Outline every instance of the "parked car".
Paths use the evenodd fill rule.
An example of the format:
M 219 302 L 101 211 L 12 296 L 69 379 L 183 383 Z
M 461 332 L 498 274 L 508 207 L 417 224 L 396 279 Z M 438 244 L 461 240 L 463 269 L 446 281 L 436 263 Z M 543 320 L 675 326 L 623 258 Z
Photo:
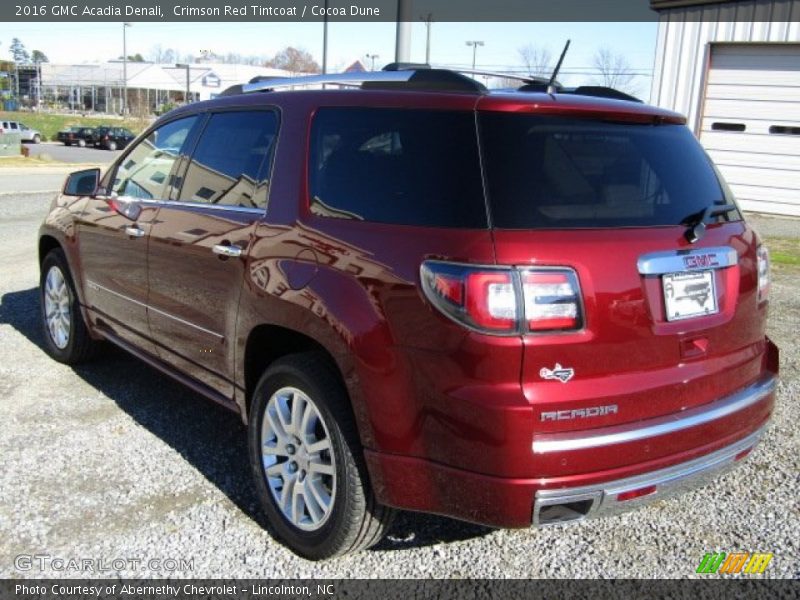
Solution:
M 36 144 L 40 143 L 42 139 L 40 132 L 29 127 L 23 123 L 18 121 L 0 121 L 0 133 L 19 133 L 23 142 L 30 142 Z
M 496 527 L 541 526 L 617 513 L 708 482 L 711 477 L 741 462 L 757 444 L 773 411 L 779 351 L 765 334 L 770 287 L 768 250 L 743 217 L 723 180 L 678 113 L 611 97 L 602 87 L 491 93 L 474 80 L 448 70 L 398 70 L 363 74 L 362 89 L 283 91 L 285 87 L 330 82 L 338 76 L 263 81 L 213 100 L 183 106 L 163 116 L 121 154 L 102 177 L 96 169 L 70 175 L 40 230 L 42 320 L 47 351 L 55 360 L 72 365 L 91 357 L 102 339 L 113 343 L 240 415 L 247 428 L 251 469 L 260 502 L 277 536 L 303 557 L 321 559 L 368 547 L 381 539 L 397 509 L 429 512 Z
M 99 127 L 94 131 L 93 142 L 95 147 L 103 148 L 109 150 L 124 149 L 136 136 L 128 129 L 120 127 Z
M 94 145 L 94 136 L 95 128 L 91 127 L 74 127 L 60 131 L 57 136 L 58 140 L 63 142 L 65 146 L 75 145 L 79 147 L 85 147 L 87 144 Z

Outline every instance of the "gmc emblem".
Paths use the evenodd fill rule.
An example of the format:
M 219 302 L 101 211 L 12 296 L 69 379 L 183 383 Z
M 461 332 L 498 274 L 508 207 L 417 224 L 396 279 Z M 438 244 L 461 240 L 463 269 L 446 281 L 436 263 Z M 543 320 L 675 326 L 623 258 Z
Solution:
M 683 257 L 684 264 L 687 269 L 706 268 L 719 266 L 719 263 L 715 254 L 697 254 Z

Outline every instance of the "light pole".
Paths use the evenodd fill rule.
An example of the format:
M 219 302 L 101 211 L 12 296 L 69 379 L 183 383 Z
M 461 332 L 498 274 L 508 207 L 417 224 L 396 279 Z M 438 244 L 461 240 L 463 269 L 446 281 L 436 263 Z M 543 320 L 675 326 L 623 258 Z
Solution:
M 124 116 L 127 112 L 127 94 L 128 90 L 127 85 L 128 85 L 127 76 L 127 54 L 126 31 L 128 27 L 131 27 L 131 23 L 123 22 L 123 87 L 122 110 Z
M 433 22 L 432 13 L 428 13 L 426 17 L 421 17 L 421 20 L 425 23 L 426 27 L 426 44 L 425 63 L 430 65 L 430 56 L 431 34 L 431 26 Z
M 190 64 L 176 64 L 175 66 L 178 68 L 186 68 L 186 83 L 185 100 L 185 104 L 187 104 L 191 101 L 189 100 L 190 94 Z
M 381 55 L 375 54 L 366 54 L 366 58 L 370 60 L 371 60 L 371 69 L 369 70 L 374 71 L 375 69 L 375 59 L 380 57 L 379 56 Z
M 472 69 L 474 72 L 476 65 L 476 58 L 477 48 L 480 46 L 484 46 L 484 42 L 479 40 L 469 40 L 471 41 L 466 41 L 466 45 L 473 48 Z

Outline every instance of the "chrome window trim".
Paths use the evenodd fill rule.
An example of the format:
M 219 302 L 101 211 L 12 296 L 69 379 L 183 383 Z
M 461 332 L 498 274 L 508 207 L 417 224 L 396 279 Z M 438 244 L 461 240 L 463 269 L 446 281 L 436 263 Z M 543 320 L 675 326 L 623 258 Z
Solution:
M 266 209 L 264 208 L 214 204 L 171 200 L 163 200 L 138 198 L 127 196 L 117 196 L 115 199 L 126 202 L 137 202 L 154 206 L 186 207 L 195 208 L 205 208 L 215 210 L 221 210 L 265 215 Z
M 769 376 L 725 398 L 676 414 L 671 414 L 656 418 L 622 425 L 588 430 L 535 435 L 532 445 L 533 454 L 544 454 L 579 450 L 616 445 L 668 434 L 698 426 L 720 419 L 750 407 L 775 391 L 777 384 L 777 377 Z
M 135 299 L 110 289 L 91 280 L 86 280 L 87 287 L 108 293 L 145 308 L 146 310 L 154 312 L 203 332 L 220 340 L 224 340 L 224 336 L 220 334 L 190 322 Z
M 654 252 L 640 256 L 637 262 L 638 272 L 642 275 L 659 275 L 667 273 L 682 272 L 705 269 L 704 270 L 730 267 L 738 264 L 738 255 L 733 248 L 725 246 L 723 247 L 711 247 L 686 250 Z M 691 256 L 702 256 L 715 253 L 718 265 L 697 267 L 697 269 L 687 268 L 684 259 Z

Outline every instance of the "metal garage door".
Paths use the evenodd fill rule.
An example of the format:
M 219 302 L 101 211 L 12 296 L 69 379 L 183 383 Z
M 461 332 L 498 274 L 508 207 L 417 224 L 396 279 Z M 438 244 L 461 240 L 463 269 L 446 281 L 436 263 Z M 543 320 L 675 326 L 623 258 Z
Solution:
M 722 172 L 743 209 L 768 213 L 800 216 L 800 44 L 744 44 L 713 44 L 700 132 L 701 141 Z

